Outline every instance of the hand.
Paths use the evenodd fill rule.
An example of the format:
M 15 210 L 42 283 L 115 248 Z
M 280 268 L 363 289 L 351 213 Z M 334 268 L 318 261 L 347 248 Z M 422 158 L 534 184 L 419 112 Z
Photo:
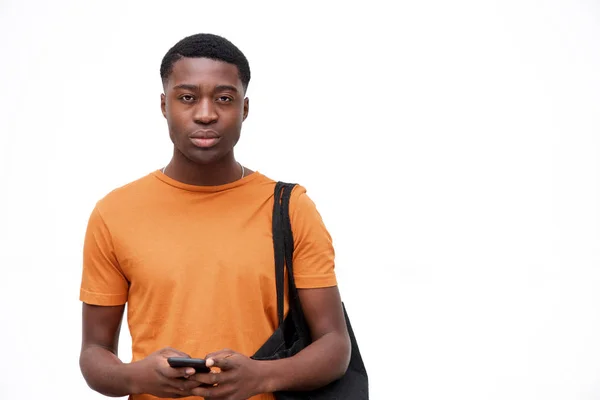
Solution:
M 181 368 L 174 368 L 169 365 L 167 359 L 169 357 L 191 357 L 180 351 L 170 348 L 164 348 L 153 353 L 141 360 L 130 364 L 131 378 L 131 394 L 150 394 L 162 398 L 175 398 L 191 396 L 190 390 L 199 386 L 199 382 L 186 379 L 195 374 L 195 370 L 189 367 Z
M 195 381 L 203 385 L 209 385 L 195 388 L 191 390 L 192 395 L 197 396 L 201 396 L 207 399 L 232 400 L 245 400 L 257 394 L 263 393 L 263 388 L 264 380 L 261 374 L 261 362 L 253 360 L 246 356 L 228 349 L 209 354 L 205 358 L 207 367 L 217 367 L 218 372 L 214 370 L 210 373 L 202 373 L 196 374 L 189 378 L 191 381 Z

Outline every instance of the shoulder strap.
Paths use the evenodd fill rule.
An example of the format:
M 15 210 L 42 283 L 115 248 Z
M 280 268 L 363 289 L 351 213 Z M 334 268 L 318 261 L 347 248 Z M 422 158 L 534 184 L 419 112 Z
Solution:
M 294 277 L 293 268 L 293 257 L 294 243 L 289 214 L 289 205 L 292 191 L 296 184 L 277 182 L 274 195 L 273 222 L 273 239 L 275 258 L 275 268 L 277 299 L 277 304 L 279 325 L 283 324 L 284 296 L 284 271 L 286 267 L 288 272 L 289 302 L 290 309 L 294 311 L 292 314 L 294 318 L 297 329 L 304 329 L 302 321 L 303 314 L 299 299 Z
M 285 245 L 283 237 L 282 222 L 282 206 L 281 202 L 282 198 L 282 192 L 284 188 L 284 183 L 280 182 L 277 182 L 275 187 L 274 196 L 274 202 L 272 220 L 272 231 L 274 251 L 275 266 L 276 286 L 277 299 L 278 321 L 279 326 L 281 326 L 283 322 L 284 279 Z

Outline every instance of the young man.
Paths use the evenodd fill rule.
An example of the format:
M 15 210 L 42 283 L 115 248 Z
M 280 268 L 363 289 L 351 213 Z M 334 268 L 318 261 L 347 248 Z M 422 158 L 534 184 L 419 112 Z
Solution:
M 183 39 L 165 54 L 161 67 L 164 92 L 161 96 L 161 107 L 174 146 L 172 159 L 165 167 L 113 191 L 99 201 L 91 212 L 85 239 L 80 299 L 83 303 L 83 326 L 80 365 L 83 376 L 91 388 L 107 396 L 128 396 L 134 400 L 196 396 L 213 399 L 273 399 L 272 392 L 280 390 L 307 390 L 324 385 L 340 377 L 346 370 L 350 356 L 350 345 L 334 271 L 334 252 L 330 236 L 315 206 L 302 186 L 295 186 L 290 203 L 290 216 L 294 239 L 294 273 L 301 301 L 314 342 L 292 358 L 270 361 L 259 361 L 249 358 L 271 335 L 278 326 L 271 219 L 275 181 L 238 163 L 234 155 L 234 147 L 239 140 L 242 124 L 249 113 L 249 100 L 245 96 L 250 78 L 250 68 L 243 53 L 225 38 L 209 34 L 198 34 Z M 122 363 L 117 354 L 119 333 L 126 302 L 128 306 L 128 323 L 132 338 L 132 363 Z M 166 361 L 172 356 L 205 358 L 215 373 L 197 373 L 191 368 L 172 368 Z

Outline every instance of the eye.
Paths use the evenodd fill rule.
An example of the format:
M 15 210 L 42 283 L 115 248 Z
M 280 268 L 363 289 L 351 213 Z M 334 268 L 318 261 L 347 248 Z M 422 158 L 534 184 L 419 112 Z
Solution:
M 227 96 L 219 96 L 217 99 L 217 101 L 222 102 L 226 102 L 224 103 L 231 102 L 234 100 L 231 97 Z
M 183 95 L 179 97 L 183 102 L 188 103 L 192 102 L 194 101 L 194 97 L 191 95 Z

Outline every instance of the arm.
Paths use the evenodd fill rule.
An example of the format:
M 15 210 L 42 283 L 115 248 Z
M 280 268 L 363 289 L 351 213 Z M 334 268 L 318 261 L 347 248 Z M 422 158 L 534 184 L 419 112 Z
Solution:
M 80 368 L 83 376 L 90 388 L 106 396 L 115 397 L 122 397 L 130 394 L 147 393 L 160 397 L 177 397 L 189 393 L 189 389 L 198 386 L 197 382 L 178 379 L 193 374 L 195 369 L 171 368 L 167 361 L 167 357 L 174 356 L 186 357 L 185 353 L 169 348 L 163 348 L 134 363 L 123 363 L 117 356 L 118 342 L 125 304 L 128 298 L 128 289 L 129 283 L 119 264 L 113 244 L 111 233 L 97 206 L 91 214 L 86 232 L 84 246 L 84 259 L 80 299 L 83 303 L 82 318 L 82 344 L 80 356 Z
M 130 364 L 121 362 L 117 354 L 118 342 L 124 306 L 96 306 L 83 303 L 83 334 L 80 361 L 81 372 L 90 388 L 106 396 L 115 397 L 120 397 L 132 394 L 148 393 L 161 397 L 179 397 L 190 394 L 189 390 L 198 386 L 198 383 L 192 380 L 182 380 L 177 378 L 188 377 L 194 373 L 194 369 L 186 368 L 172 368 L 168 365 L 167 358 L 172 356 L 189 357 L 186 353 L 169 348 L 162 349 L 150 355 L 144 359 Z
M 313 341 L 310 345 L 292 357 L 265 363 L 267 391 L 294 390 L 308 390 L 323 386 L 341 377 L 345 372 L 350 361 L 351 345 L 334 271 L 334 251 L 331 237 L 314 203 L 306 194 L 305 187 L 295 186 L 290 203 L 290 219 L 294 241 L 294 274 L 301 304 Z
M 334 287 L 314 289 L 299 289 L 299 294 L 305 316 L 313 338 L 313 343 L 294 356 L 289 358 L 271 361 L 264 361 L 261 368 L 265 379 L 265 392 L 271 392 L 285 390 L 309 390 L 323 386 L 341 377 L 345 372 L 349 364 L 351 348 L 350 341 L 342 308 L 338 288 Z
M 95 207 L 90 216 L 85 236 L 83 257 L 84 255 L 80 299 L 82 303 L 82 344 L 79 361 L 82 374 L 89 387 L 105 396 L 118 397 L 127 395 L 129 391 L 128 379 L 125 375 L 125 366 L 117 356 L 118 343 L 122 319 L 127 298 L 128 282 L 119 265 L 114 248 L 110 231 L 98 207 Z
M 89 387 L 105 396 L 116 397 L 127 396 L 130 392 L 130 383 L 126 373 L 125 365 L 118 357 L 118 343 L 122 318 L 124 310 L 124 305 L 116 306 L 96 306 L 83 303 L 82 318 L 82 346 L 80 356 L 80 369 Z

